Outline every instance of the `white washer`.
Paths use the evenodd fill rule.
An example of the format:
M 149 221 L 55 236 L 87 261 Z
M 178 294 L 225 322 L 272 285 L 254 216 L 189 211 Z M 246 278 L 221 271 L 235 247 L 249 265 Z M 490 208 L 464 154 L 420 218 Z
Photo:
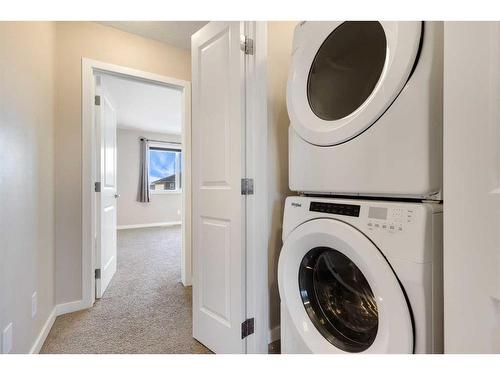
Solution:
M 287 107 L 291 123 L 289 130 L 289 185 L 293 192 L 417 198 L 440 200 L 442 187 L 442 110 L 443 22 L 360 22 L 303 22 L 295 28 L 292 57 L 287 89 Z
M 390 201 L 333 199 L 309 197 L 289 197 L 286 201 L 283 234 L 284 244 L 279 258 L 278 281 L 281 303 L 281 353 L 443 353 L 442 234 L 442 205 L 430 203 L 406 203 Z

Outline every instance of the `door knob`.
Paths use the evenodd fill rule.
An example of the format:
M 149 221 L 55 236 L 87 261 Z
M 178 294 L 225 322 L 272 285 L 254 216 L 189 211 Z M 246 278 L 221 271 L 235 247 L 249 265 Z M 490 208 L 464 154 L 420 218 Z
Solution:
M 120 194 L 115 194 L 114 196 L 116 199 L 120 197 Z

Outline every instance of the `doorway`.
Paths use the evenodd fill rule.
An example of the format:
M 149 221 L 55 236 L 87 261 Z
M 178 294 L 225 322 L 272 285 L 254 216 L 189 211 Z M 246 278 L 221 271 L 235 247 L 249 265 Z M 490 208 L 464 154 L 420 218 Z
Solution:
M 83 90 L 82 102 L 84 131 L 83 206 L 83 297 L 86 307 L 91 307 L 96 299 L 100 297 L 99 288 L 104 292 L 110 273 L 103 268 L 111 261 L 113 254 L 101 252 L 101 242 L 106 241 L 108 247 L 116 246 L 116 230 L 151 227 L 168 227 L 179 226 L 181 248 L 180 255 L 181 281 L 184 286 L 191 285 L 190 194 L 190 134 L 190 86 L 189 82 L 87 59 L 82 60 Z M 106 190 L 106 176 L 112 176 L 114 171 L 116 184 L 109 194 L 116 198 L 115 221 L 103 222 L 103 213 L 114 211 L 101 203 L 101 198 Z M 150 196 L 141 203 L 138 176 L 144 166 L 146 189 Z M 116 160 L 118 140 L 126 149 L 122 154 L 125 159 L 123 164 Z M 116 126 L 118 137 L 106 139 L 106 131 L 103 127 Z M 163 206 L 169 201 L 170 212 L 163 212 L 162 206 L 153 207 L 154 202 L 163 201 Z M 171 118 L 158 118 L 162 112 L 174 112 Z M 137 148 L 126 146 L 135 135 Z M 116 125 L 106 125 L 104 121 L 114 121 Z M 140 127 L 141 117 L 145 119 L 144 128 Z M 132 89 L 137 95 L 127 95 Z M 137 102 L 131 107 L 133 96 Z M 157 164 L 162 160 L 169 165 Z M 107 130 L 112 135 L 113 130 Z M 135 174 L 129 173 L 135 169 Z M 115 113 L 110 115 L 106 111 Z M 164 176 L 168 172 L 174 172 Z
M 57 332 L 49 337 L 42 351 L 56 353 L 205 353 L 210 351 L 191 337 L 192 304 L 190 254 L 190 136 L 190 108 L 189 83 L 94 61 L 83 60 L 83 123 L 88 147 L 83 146 L 84 160 L 91 162 L 83 169 L 84 177 L 91 177 L 92 194 L 84 187 L 84 208 L 90 208 L 90 214 L 83 220 L 84 230 L 89 228 L 92 241 L 84 241 L 84 268 L 87 272 L 83 272 L 84 294 L 87 309 L 67 316 L 59 318 Z
M 109 284 L 116 270 L 120 251 L 120 236 L 131 236 L 124 231 L 136 233 L 143 245 L 139 250 L 154 249 L 158 240 L 149 239 L 144 233 L 178 232 L 179 241 L 166 241 L 163 247 L 164 257 L 170 257 L 171 263 L 178 264 L 174 274 L 180 274 L 181 264 L 180 260 L 182 239 L 182 204 L 184 157 L 182 139 L 182 91 L 178 88 L 114 75 L 98 71 L 95 75 L 96 98 L 95 103 L 96 145 L 96 233 L 95 281 L 95 298 L 101 298 Z M 149 258 L 146 252 L 143 258 Z

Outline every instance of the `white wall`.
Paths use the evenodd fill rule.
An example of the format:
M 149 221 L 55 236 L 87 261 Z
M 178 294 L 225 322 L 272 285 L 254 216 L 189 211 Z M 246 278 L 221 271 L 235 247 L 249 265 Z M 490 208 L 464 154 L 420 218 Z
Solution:
M 269 159 L 268 170 L 268 187 L 269 195 L 268 199 L 270 223 L 269 244 L 268 277 L 269 287 L 270 327 L 274 336 L 272 340 L 280 339 L 277 335 L 280 322 L 280 302 L 277 281 L 277 268 L 279 255 L 282 244 L 282 228 L 284 201 L 287 195 L 292 195 L 288 188 L 288 132 L 289 120 L 286 105 L 286 86 L 289 66 L 291 59 L 293 32 L 296 22 L 268 22 L 268 69 L 267 73 L 268 81 L 268 155 Z
M 181 222 L 181 215 L 182 193 L 163 193 L 159 194 L 151 193 L 149 203 L 142 203 L 137 201 L 139 181 L 140 161 L 140 143 L 139 138 L 144 137 L 154 140 L 177 142 L 181 141 L 180 135 L 171 135 L 145 132 L 136 130 L 122 129 L 119 128 L 117 132 L 117 187 L 120 197 L 118 200 L 117 212 L 118 216 L 117 221 L 119 226 L 171 222 Z
M 500 117 L 499 113 L 500 93 L 500 22 L 445 22 L 444 76 L 444 311 L 445 353 L 500 353 Z
M 81 300 L 82 296 L 82 172 L 82 156 L 81 62 L 84 57 L 189 81 L 191 68 L 189 51 L 177 48 L 92 22 L 56 22 L 56 74 L 58 78 L 56 82 L 56 123 L 55 134 L 56 206 L 55 210 L 56 222 L 56 303 L 65 303 Z
M 52 22 L 0 22 L 0 149 L 2 154 L 0 164 L 0 333 L 11 321 L 13 325 L 13 353 L 25 353 L 31 350 L 44 325 L 54 311 L 55 299 L 54 270 L 55 257 L 54 228 L 54 68 L 55 28 Z M 32 319 L 31 312 L 31 296 L 36 291 L 38 296 L 37 315 Z

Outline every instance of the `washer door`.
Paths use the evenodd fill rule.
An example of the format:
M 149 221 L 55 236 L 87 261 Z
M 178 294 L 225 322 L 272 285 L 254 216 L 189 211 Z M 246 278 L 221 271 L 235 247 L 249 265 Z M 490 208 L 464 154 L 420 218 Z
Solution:
M 413 328 L 410 310 L 403 291 L 393 271 L 379 249 L 362 233 L 348 224 L 332 219 L 317 219 L 305 223 L 296 228 L 286 239 L 280 255 L 278 271 L 279 290 L 282 302 L 292 319 L 294 327 L 312 353 L 413 353 Z
M 287 89 L 287 105 L 292 126 L 303 139 L 310 143 L 321 146 L 329 146 L 345 142 L 358 135 L 372 125 L 390 106 L 404 87 L 410 75 L 418 53 L 422 30 L 422 22 L 399 22 L 350 21 L 346 22 L 307 22 L 301 26 L 300 35 L 296 36 L 296 48 L 293 54 Z

